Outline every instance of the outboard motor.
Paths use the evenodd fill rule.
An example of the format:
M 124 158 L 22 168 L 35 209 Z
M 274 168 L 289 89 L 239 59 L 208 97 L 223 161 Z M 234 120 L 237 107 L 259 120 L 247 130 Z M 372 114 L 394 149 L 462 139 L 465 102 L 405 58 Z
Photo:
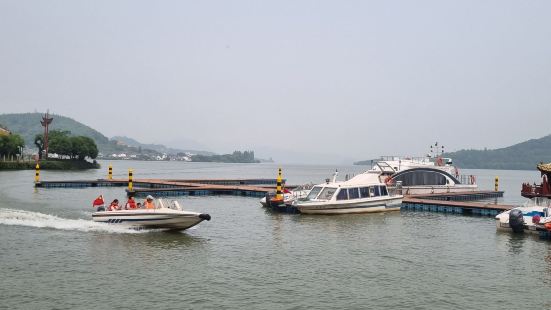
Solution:
M 517 209 L 512 209 L 509 214 L 509 225 L 513 231 L 513 232 L 517 233 L 521 233 L 524 232 L 524 220 L 523 215 L 521 210 Z

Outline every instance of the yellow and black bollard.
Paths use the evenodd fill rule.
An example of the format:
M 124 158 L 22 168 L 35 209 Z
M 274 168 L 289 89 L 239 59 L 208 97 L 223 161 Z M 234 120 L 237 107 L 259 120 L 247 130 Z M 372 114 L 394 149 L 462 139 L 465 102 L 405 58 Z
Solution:
M 134 170 L 130 169 L 128 171 L 128 190 L 130 193 L 133 189 L 133 171 Z
M 498 186 L 499 184 L 499 179 L 497 175 L 495 178 L 495 190 L 497 193 L 499 186 Z
M 108 170 L 108 180 L 112 180 L 113 169 L 111 164 L 110 163 Z
M 279 168 L 278 174 L 276 182 L 276 195 L 275 200 L 283 200 L 282 181 L 282 170 L 283 169 Z
M 39 183 L 40 181 L 40 167 L 38 163 L 37 163 L 35 167 L 35 183 Z

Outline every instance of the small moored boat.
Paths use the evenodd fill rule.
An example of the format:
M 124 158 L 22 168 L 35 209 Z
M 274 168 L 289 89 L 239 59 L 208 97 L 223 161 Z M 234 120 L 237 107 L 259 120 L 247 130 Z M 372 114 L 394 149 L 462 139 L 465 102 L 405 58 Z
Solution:
M 532 232 L 536 233 L 540 231 L 545 231 L 549 230 L 545 226 L 546 223 L 551 221 L 549 209 L 551 206 L 551 199 L 540 197 L 534 197 L 523 205 L 501 213 L 496 216 L 496 228 L 499 230 L 508 231 L 516 233 L 528 232 Z

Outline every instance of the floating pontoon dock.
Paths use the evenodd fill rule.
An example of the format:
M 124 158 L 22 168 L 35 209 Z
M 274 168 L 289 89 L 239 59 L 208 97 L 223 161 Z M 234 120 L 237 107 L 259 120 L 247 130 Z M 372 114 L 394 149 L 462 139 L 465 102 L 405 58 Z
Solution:
M 148 195 L 158 196 L 196 196 L 219 195 L 231 195 L 251 197 L 263 197 L 268 193 L 275 191 L 276 179 L 134 179 L 132 189 L 126 189 L 127 194 L 138 197 L 144 197 Z M 498 204 L 494 202 L 480 202 L 480 200 L 489 200 L 503 197 L 503 191 L 474 191 L 472 192 L 444 193 L 419 195 L 406 195 L 403 200 L 402 210 L 451 213 L 460 214 L 489 215 L 491 216 L 512 208 L 514 206 Z M 74 188 L 97 187 L 127 187 L 130 181 L 122 179 L 98 179 L 96 180 L 49 181 L 36 182 L 34 187 L 45 188 Z M 294 186 L 287 186 L 288 189 Z

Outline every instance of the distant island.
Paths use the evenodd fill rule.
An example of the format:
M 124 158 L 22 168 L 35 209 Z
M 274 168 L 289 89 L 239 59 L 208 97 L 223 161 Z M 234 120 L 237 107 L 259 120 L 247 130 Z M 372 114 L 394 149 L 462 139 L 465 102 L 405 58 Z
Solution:
M 356 165 L 363 165 L 370 166 L 374 163 L 378 161 L 378 159 L 370 159 L 372 160 L 367 160 L 357 161 L 352 164 Z
M 465 150 L 461 150 L 454 152 L 444 153 L 442 157 L 447 157 L 452 158 L 454 164 L 460 168 L 475 169 L 519 170 L 534 170 L 537 164 L 541 162 L 551 162 L 551 135 L 537 139 L 533 139 L 507 147 L 491 150 L 487 149 L 481 150 L 471 149 Z M 356 165 L 371 165 L 372 160 L 364 160 L 353 163 Z
M 191 157 L 191 161 L 196 162 L 211 162 L 232 163 L 258 163 L 262 162 L 254 157 L 254 151 L 245 151 L 243 152 L 239 151 L 235 151 L 231 154 L 217 155 L 194 155 Z

